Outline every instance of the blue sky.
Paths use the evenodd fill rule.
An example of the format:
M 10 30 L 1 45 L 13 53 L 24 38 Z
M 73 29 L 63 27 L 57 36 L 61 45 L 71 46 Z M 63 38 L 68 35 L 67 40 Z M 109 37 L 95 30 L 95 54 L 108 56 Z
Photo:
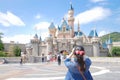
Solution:
M 79 19 L 80 25 L 81 30 L 87 37 L 91 30 L 95 28 L 97 31 L 99 36 L 110 33 L 111 32 L 120 32 L 120 4 L 119 6 L 120 0 L 0 0 L 0 32 L 4 33 L 3 38 L 2 37 L 3 42 L 7 43 L 11 41 L 15 41 L 15 43 L 29 43 L 30 39 L 37 33 L 39 37 L 40 35 L 44 41 L 44 38 L 48 36 L 48 28 L 51 22 L 55 22 L 53 23 L 57 26 L 56 27 L 61 24 L 62 17 L 67 18 L 67 13 L 70 8 L 70 3 L 71 1 L 74 9 L 75 25 L 75 31 L 77 28 L 77 23 Z

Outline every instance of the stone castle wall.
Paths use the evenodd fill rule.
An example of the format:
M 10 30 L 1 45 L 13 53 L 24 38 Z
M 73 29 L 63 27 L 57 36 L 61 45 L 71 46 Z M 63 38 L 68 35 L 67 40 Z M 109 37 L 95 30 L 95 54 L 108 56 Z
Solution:
M 84 45 L 84 48 L 87 56 L 93 56 L 93 47 L 90 43 L 89 45 Z
M 9 43 L 4 43 L 4 48 L 6 49 L 3 49 L 7 52 L 8 52 L 11 46 L 19 46 L 23 53 L 24 52 L 25 52 L 26 49 L 25 44 L 21 44 Z

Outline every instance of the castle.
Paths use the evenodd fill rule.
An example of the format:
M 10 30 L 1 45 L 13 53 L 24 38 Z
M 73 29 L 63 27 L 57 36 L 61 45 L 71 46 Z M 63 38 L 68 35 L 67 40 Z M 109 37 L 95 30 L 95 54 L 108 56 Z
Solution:
M 28 52 L 29 56 L 38 57 L 42 56 L 43 54 L 46 55 L 50 54 L 55 55 L 60 52 L 63 51 L 67 51 L 65 52 L 70 53 L 73 47 L 77 45 L 81 45 L 84 46 L 86 55 L 89 56 L 95 57 L 102 56 L 107 56 L 112 46 L 112 42 L 110 38 L 108 41 L 108 44 L 105 44 L 101 42 L 100 38 L 99 38 L 96 30 L 95 29 L 90 31 L 89 35 L 87 36 L 84 34 L 80 28 L 80 25 L 78 21 L 78 26 L 77 26 L 78 28 L 76 32 L 74 29 L 74 20 L 75 22 L 74 14 L 74 10 L 72 5 L 71 3 L 70 8 L 68 11 L 68 17 L 66 21 L 63 17 L 63 19 L 61 25 L 56 28 L 53 22 L 51 22 L 51 23 L 48 29 L 49 29 L 49 36 L 44 39 L 46 40 L 42 41 L 40 36 L 40 38 L 39 39 L 37 34 L 36 33 L 33 39 L 31 39 L 30 43 L 27 47 Z
M 46 40 L 42 41 L 41 36 L 40 39 L 36 33 L 32 40 L 31 39 L 29 44 L 17 44 L 12 41 L 13 42 L 8 43 L 4 43 L 5 51 L 8 52 L 10 51 L 9 48 L 14 46 L 18 46 L 20 47 L 22 52 L 26 52 L 28 54 L 26 54 L 28 58 L 28 62 L 39 62 L 41 61 L 41 57 L 44 55 L 45 58 L 48 54 L 50 54 L 53 56 L 58 54 L 56 53 L 64 52 L 63 55 L 66 55 L 70 53 L 73 47 L 77 45 L 81 45 L 85 48 L 85 52 L 87 56 L 94 57 L 99 57 L 104 56 L 102 57 L 108 56 L 109 52 L 110 53 L 112 46 L 120 46 L 120 43 L 118 43 L 112 42 L 112 41 L 110 37 L 109 38 L 106 42 L 103 43 L 98 35 L 96 30 L 95 29 L 91 30 L 88 36 L 85 35 L 80 28 L 80 25 L 78 21 L 78 24 L 76 32 L 74 29 L 74 22 L 75 21 L 74 14 L 74 10 L 71 3 L 70 8 L 68 11 L 68 16 L 67 20 L 63 18 L 62 21 L 61 25 L 56 28 L 53 22 L 52 21 L 48 29 L 49 31 L 49 36 L 44 39 Z

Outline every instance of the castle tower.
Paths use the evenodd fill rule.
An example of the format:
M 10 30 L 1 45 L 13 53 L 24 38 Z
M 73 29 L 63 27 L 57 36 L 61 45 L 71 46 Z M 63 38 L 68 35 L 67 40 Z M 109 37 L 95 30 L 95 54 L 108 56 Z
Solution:
M 49 33 L 54 39 L 56 34 L 56 29 L 54 23 L 52 22 L 49 27 Z
M 35 34 L 34 39 L 31 40 L 32 47 L 33 49 L 32 50 L 32 54 L 33 52 L 35 53 L 31 55 L 34 56 L 39 56 L 39 49 L 40 39 L 39 41 L 38 36 L 39 35 Z
M 70 4 L 70 8 L 68 12 L 68 24 L 72 29 L 72 33 L 71 37 L 75 36 L 74 35 L 74 8 L 73 10 L 72 4 Z
M 93 42 L 93 56 L 96 57 L 101 56 L 99 54 L 100 52 L 99 47 L 99 43 L 97 42 Z
M 47 50 L 47 54 L 53 54 L 53 39 L 51 35 L 45 39 L 47 45 L 47 49 L 45 50 Z
M 91 35 L 92 39 L 91 39 L 93 46 L 93 56 L 96 57 L 100 56 L 99 41 L 98 35 L 95 29 L 91 31 Z
M 58 31 L 56 32 L 57 34 L 57 36 L 55 37 L 60 38 L 71 38 L 72 32 L 71 26 L 69 26 L 64 18 L 63 18 L 62 22 L 60 26 L 59 28 L 58 26 Z

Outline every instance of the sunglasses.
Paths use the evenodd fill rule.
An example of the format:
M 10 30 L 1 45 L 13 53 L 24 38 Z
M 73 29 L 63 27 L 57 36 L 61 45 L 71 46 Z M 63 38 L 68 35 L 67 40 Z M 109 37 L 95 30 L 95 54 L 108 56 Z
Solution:
M 80 55 L 84 55 L 86 53 L 83 51 L 77 50 L 76 49 L 75 54 Z

